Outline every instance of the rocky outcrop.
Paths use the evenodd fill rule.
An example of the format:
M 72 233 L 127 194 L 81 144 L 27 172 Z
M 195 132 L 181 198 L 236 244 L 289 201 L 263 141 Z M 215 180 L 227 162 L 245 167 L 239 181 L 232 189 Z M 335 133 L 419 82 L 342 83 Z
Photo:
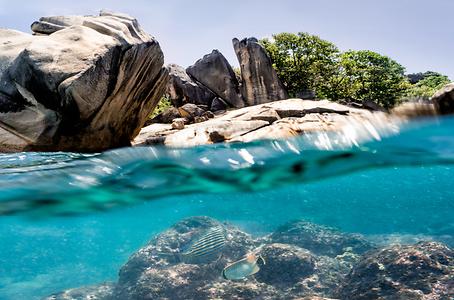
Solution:
M 119 281 L 115 284 L 105 284 L 70 290 L 45 298 L 57 300 L 95 299 L 102 300 L 193 299 L 299 299 L 316 300 L 341 299 L 451 299 L 454 294 L 454 251 L 440 243 L 428 242 L 405 246 L 397 245 L 376 249 L 360 235 L 343 233 L 335 229 L 302 221 L 291 222 L 268 236 L 255 238 L 230 224 L 222 223 L 208 217 L 192 217 L 183 220 L 153 238 L 149 243 L 132 255 L 119 272 Z M 203 256 L 191 261 L 184 260 L 181 255 L 184 250 L 208 230 L 220 226 L 225 229 L 225 246 L 214 256 Z M 231 263 L 239 260 L 252 251 L 263 257 L 259 261 L 260 270 L 256 274 L 248 276 L 241 280 L 228 280 L 222 277 L 222 270 Z M 274 243 L 278 239 L 283 243 Z
M 172 64 L 168 66 L 170 78 L 167 88 L 166 92 L 169 96 L 173 106 L 178 107 L 182 106 L 188 103 L 202 105 L 206 105 L 210 108 L 216 95 L 203 85 L 199 84 L 190 78 L 185 69 L 178 65 Z
M 231 106 L 236 108 L 240 108 L 245 106 L 241 95 L 239 83 L 232 68 L 225 57 L 217 50 L 213 50 L 213 52 L 204 56 L 203 58 L 199 60 L 193 65 L 187 68 L 187 73 L 195 80 L 213 92 Z
M 453 114 L 454 112 L 454 83 L 452 83 L 447 85 L 435 94 L 432 98 L 432 102 L 434 103 L 436 110 L 438 113 L 443 115 L 448 114 Z
M 270 58 L 263 47 L 259 44 L 257 39 L 253 38 L 242 39 L 240 42 L 236 37 L 233 41 L 234 49 L 238 58 L 240 65 L 242 81 L 242 94 L 247 106 L 267 103 L 272 101 L 288 99 L 288 94 L 274 69 Z
M 142 30 L 136 20 L 126 15 L 103 12 L 98 16 L 62 17 L 45 17 L 32 25 L 35 36 L 11 30 L 0 29 L 0 151 L 48 150 L 96 151 L 114 147 L 127 146 L 138 133 L 164 92 L 168 77 L 168 72 L 163 66 L 163 54 L 157 41 Z
M 223 142 L 248 142 L 261 139 L 275 139 L 288 138 L 303 134 L 339 132 L 350 132 L 345 138 L 345 143 L 354 144 L 372 139 L 380 139 L 381 132 L 394 131 L 398 122 L 387 113 L 354 108 L 325 100 L 315 101 L 296 99 L 289 99 L 248 107 L 219 114 L 206 122 L 186 126 L 181 130 L 168 130 L 168 127 L 155 124 L 149 128 L 145 127 L 133 144 L 140 145 L 162 143 L 169 146 L 180 147 L 186 147 Z M 329 148 L 330 144 L 324 145 Z
M 150 243 L 135 253 L 121 269 L 118 283 L 115 289 L 114 299 L 295 299 L 299 297 L 315 297 L 325 297 L 331 295 L 341 284 L 344 277 L 351 269 L 351 264 L 343 262 L 345 256 L 338 258 L 333 258 L 318 256 L 307 250 L 294 245 L 270 243 L 268 237 L 255 239 L 237 228 L 228 224 L 222 224 L 226 229 L 227 242 L 220 258 L 194 263 L 182 263 L 179 258 L 178 253 L 196 237 L 208 229 L 220 225 L 219 221 L 206 217 L 192 217 L 179 222 L 153 239 Z M 255 275 L 240 281 L 231 281 L 223 279 L 221 275 L 225 266 L 244 257 L 249 251 L 259 251 L 266 263 L 260 265 L 261 270 Z
M 181 221 L 166 231 L 160 234 L 147 245 L 134 254 L 120 270 L 119 279 L 115 295 L 117 299 L 208 299 L 212 282 L 220 281 L 222 270 L 226 264 L 241 258 L 259 245 L 250 236 L 232 226 L 225 225 L 227 241 L 220 258 L 216 260 L 209 260 L 193 264 L 181 263 L 178 254 L 196 237 L 208 229 L 220 225 L 218 221 L 205 217 L 195 217 Z
M 340 290 L 339 295 L 341 299 L 421 299 L 452 299 L 454 295 L 454 251 L 441 244 L 432 242 L 430 243 L 420 243 L 415 245 L 403 246 L 397 245 L 367 254 L 353 269 L 347 277 L 344 285 Z

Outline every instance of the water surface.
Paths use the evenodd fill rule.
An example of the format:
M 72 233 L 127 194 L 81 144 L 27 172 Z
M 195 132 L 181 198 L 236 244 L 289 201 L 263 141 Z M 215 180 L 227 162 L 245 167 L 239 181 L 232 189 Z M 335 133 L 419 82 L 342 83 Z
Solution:
M 392 134 L 382 135 L 379 139 L 356 145 L 342 143 L 340 136 L 328 135 L 328 144 L 316 136 L 306 136 L 286 141 L 265 141 L 248 144 L 218 145 L 190 149 L 134 148 L 116 150 L 100 154 L 54 153 L 27 153 L 0 155 L 0 284 L 0 299 L 38 299 L 57 291 L 116 279 L 118 271 L 130 255 L 158 233 L 186 217 L 203 215 L 232 223 L 257 236 L 263 235 L 292 220 L 303 220 L 336 227 L 345 232 L 361 233 L 373 241 L 385 236 L 411 240 L 437 240 L 454 247 L 454 190 L 452 186 L 454 175 L 454 119 L 446 118 L 409 124 Z

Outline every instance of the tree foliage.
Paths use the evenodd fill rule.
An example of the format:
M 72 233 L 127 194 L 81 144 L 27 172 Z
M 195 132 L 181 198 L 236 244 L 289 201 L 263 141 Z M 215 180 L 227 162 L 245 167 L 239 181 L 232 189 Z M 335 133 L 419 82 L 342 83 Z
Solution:
M 318 98 L 328 98 L 334 100 L 347 99 L 357 101 L 371 101 L 386 108 L 391 108 L 405 96 L 422 96 L 429 97 L 438 89 L 450 81 L 447 77 L 434 72 L 415 74 L 412 78 L 405 76 L 405 68 L 397 62 L 388 57 L 375 52 L 366 50 L 360 51 L 349 51 L 341 53 L 333 43 L 322 39 L 317 36 L 306 33 L 293 34 L 288 33 L 275 34 L 271 39 L 262 39 L 261 43 L 270 55 L 273 65 L 284 84 L 287 88 L 291 96 L 297 96 L 301 92 L 307 90 L 314 90 Z M 411 80 L 419 80 L 416 84 Z
M 172 106 L 171 100 L 169 99 L 171 98 L 164 94 L 158 103 L 158 104 L 149 117 L 151 119 L 155 117 L 159 114 L 163 112 Z
M 327 95 L 330 98 L 334 100 L 345 99 L 352 99 L 358 101 L 371 101 L 376 103 L 385 108 L 392 108 L 404 94 L 409 84 L 405 75 L 405 68 L 395 61 L 387 57 L 372 51 L 363 50 L 361 51 L 348 51 L 341 54 L 337 73 L 331 80 L 330 88 Z
M 429 72 L 408 75 L 408 77 L 414 79 L 413 84 L 408 90 L 406 94 L 407 98 L 421 98 L 426 99 L 432 97 L 436 92 L 442 88 L 447 84 L 451 82 L 448 77 L 439 73 L 428 71 Z
M 339 54 L 338 48 L 332 43 L 322 39 L 317 36 L 306 33 L 291 34 L 291 33 L 274 34 L 272 39 L 264 39 L 260 41 L 269 54 L 277 71 L 279 76 L 287 88 L 290 95 L 295 96 L 299 93 L 305 90 L 313 90 L 320 91 L 324 90 L 326 82 L 328 82 L 330 77 L 336 72 L 337 61 Z

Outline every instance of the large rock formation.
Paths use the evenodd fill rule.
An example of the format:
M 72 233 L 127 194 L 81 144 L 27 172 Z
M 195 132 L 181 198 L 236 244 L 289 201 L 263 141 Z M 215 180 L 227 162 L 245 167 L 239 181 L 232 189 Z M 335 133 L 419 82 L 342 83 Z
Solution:
M 438 113 L 443 115 L 446 114 L 453 114 L 454 112 L 454 83 L 450 83 L 443 88 L 435 94 L 432 98 L 432 100 Z
M 167 93 L 170 97 L 172 103 L 175 107 L 179 107 L 183 105 L 188 103 L 211 106 L 214 99 L 217 96 L 207 88 L 191 79 L 184 68 L 176 64 L 172 64 L 168 66 L 170 78 L 169 82 L 167 86 Z
M 399 122 L 386 113 L 354 108 L 325 100 L 315 101 L 296 99 L 277 101 L 226 112 L 218 115 L 214 118 L 202 123 L 188 125 L 179 130 L 173 129 L 169 126 L 164 126 L 156 124 L 144 128 L 139 136 L 133 141 L 134 145 L 143 145 L 161 143 L 169 146 L 186 147 L 223 142 L 248 142 L 261 139 L 273 139 L 290 138 L 302 134 L 337 132 L 346 137 L 342 140 L 348 145 L 373 139 L 380 139 L 381 134 L 386 134 L 395 130 Z
M 187 68 L 187 73 L 194 79 L 215 93 L 219 97 L 235 108 L 240 108 L 245 106 L 241 95 L 239 83 L 232 68 L 225 57 L 217 50 L 213 50 L 213 52 L 204 56 L 203 58 L 197 61 L 194 65 Z
M 266 51 L 258 42 L 257 38 L 248 38 L 241 41 L 235 38 L 233 41 L 233 45 L 240 64 L 242 81 L 242 94 L 247 106 L 255 105 L 278 100 L 283 100 L 288 98 L 288 95 L 275 70 L 273 69 L 271 60 Z
M 330 298 L 343 299 L 451 299 L 454 295 L 454 251 L 448 247 L 436 242 L 425 242 L 414 245 L 398 246 L 381 245 L 379 250 L 365 251 L 373 248 L 371 244 L 366 242 L 363 236 L 343 233 L 335 229 L 302 221 L 291 222 L 269 235 L 255 238 L 230 224 L 222 223 L 226 236 L 225 245 L 214 255 L 194 257 L 189 261 L 182 259 L 181 253 L 209 229 L 222 225 L 219 221 L 206 217 L 192 217 L 183 220 L 156 236 L 146 245 L 133 254 L 120 271 L 118 282 L 73 289 L 50 296 L 46 300 L 70 300 L 87 299 L 110 300 L 181 299 L 294 299 L 321 300 Z M 251 251 L 256 252 L 264 259 L 257 261 L 260 269 L 257 273 L 236 281 L 224 279 L 221 271 L 229 264 L 242 258 Z M 275 243 L 276 239 L 284 243 Z
M 142 30 L 136 20 L 126 15 L 101 12 L 100 16 L 70 17 L 51 17 L 43 18 L 31 26 L 36 35 L 31 35 L 11 30 L 0 29 L 0 151 L 44 150 L 96 151 L 108 148 L 129 145 L 132 138 L 138 134 L 149 114 L 157 104 L 163 94 L 168 77 L 168 72 L 163 66 L 163 54 L 157 41 Z

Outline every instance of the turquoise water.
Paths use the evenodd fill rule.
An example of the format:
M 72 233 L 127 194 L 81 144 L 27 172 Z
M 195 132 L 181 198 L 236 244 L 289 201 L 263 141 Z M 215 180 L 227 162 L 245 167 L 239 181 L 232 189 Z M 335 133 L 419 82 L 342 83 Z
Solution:
M 257 236 L 264 235 L 291 220 L 304 220 L 317 224 L 333 226 L 345 232 L 360 233 L 371 239 L 379 239 L 385 235 L 424 240 L 438 240 L 454 248 L 454 119 L 446 118 L 409 124 L 399 133 L 382 139 L 350 147 L 339 144 L 327 149 L 314 142 L 315 138 L 305 137 L 287 141 L 267 141 L 245 145 L 222 145 L 179 150 L 156 148 L 122 149 L 102 154 L 32 153 L 0 155 L 0 299 L 38 299 L 58 291 L 117 279 L 118 271 L 130 256 L 154 236 L 184 218 L 194 216 L 208 216 L 234 224 L 243 230 Z

